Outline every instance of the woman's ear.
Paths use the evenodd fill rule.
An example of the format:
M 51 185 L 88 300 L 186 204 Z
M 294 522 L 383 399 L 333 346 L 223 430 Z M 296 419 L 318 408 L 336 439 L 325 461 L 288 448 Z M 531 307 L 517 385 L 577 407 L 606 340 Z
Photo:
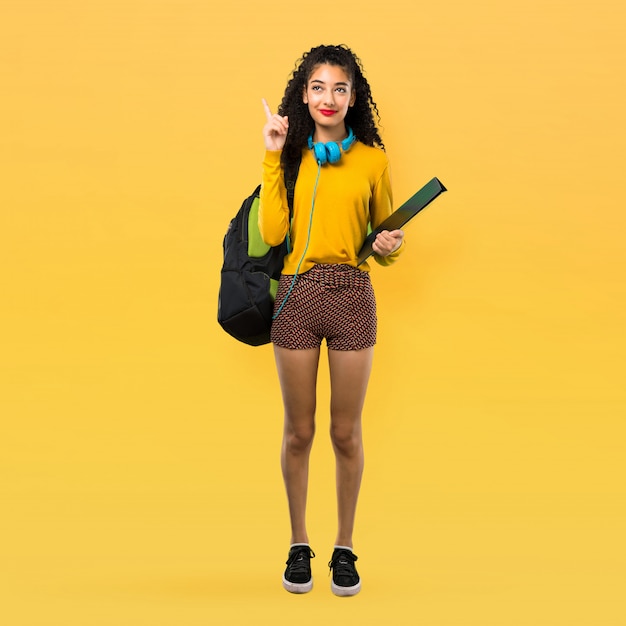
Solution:
M 351 107 L 355 104 L 356 98 L 356 93 L 353 89 L 350 99 L 350 101 L 349 106 Z
M 304 104 L 308 104 L 307 88 L 306 85 L 303 87 L 302 100 Z

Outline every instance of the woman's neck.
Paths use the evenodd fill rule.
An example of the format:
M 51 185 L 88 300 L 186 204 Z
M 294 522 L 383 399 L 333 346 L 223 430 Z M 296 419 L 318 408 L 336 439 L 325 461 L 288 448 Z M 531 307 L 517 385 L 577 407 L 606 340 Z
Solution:
M 313 139 L 315 143 L 341 142 L 348 137 L 348 133 L 344 123 L 344 125 L 333 128 L 329 128 L 316 126 L 314 133 Z

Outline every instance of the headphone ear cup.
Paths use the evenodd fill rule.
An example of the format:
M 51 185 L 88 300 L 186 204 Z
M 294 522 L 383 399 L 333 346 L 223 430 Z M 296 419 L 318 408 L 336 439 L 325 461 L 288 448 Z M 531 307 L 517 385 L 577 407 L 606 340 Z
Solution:
M 328 160 L 327 152 L 326 148 L 324 144 L 319 142 L 314 144 L 313 148 L 316 159 L 320 165 L 324 165 Z
M 342 152 L 346 152 L 356 140 L 352 130 L 349 126 L 348 128 L 348 137 L 341 142 L 341 147 L 338 142 L 329 142 L 325 144 L 320 142 L 314 143 L 312 132 L 309 136 L 307 141 L 309 149 L 313 150 L 314 155 L 316 160 L 320 166 L 329 163 L 333 164 L 338 162 L 341 158 Z
M 327 153 L 329 163 L 333 164 L 339 161 L 341 157 L 341 151 L 338 144 L 335 142 L 330 142 L 324 145 Z

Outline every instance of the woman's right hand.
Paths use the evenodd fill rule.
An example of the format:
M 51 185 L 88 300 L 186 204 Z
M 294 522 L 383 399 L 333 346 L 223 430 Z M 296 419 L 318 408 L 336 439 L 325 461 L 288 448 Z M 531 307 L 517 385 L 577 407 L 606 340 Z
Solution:
M 267 150 L 278 151 L 283 149 L 286 139 L 289 125 L 287 116 L 282 116 L 272 113 L 266 100 L 262 99 L 263 105 L 265 110 L 267 121 L 263 129 L 263 134 L 265 142 L 265 146 Z

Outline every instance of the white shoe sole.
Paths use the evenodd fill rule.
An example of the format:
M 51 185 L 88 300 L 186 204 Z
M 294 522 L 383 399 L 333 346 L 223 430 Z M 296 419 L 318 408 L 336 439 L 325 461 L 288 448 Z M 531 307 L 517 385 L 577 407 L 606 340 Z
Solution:
M 361 583 L 360 580 L 357 584 L 351 587 L 345 587 L 336 585 L 334 582 L 331 582 L 331 590 L 335 595 L 343 597 L 356 595 L 361 589 Z
M 284 589 L 291 593 L 298 594 L 308 593 L 312 590 L 313 586 L 313 577 L 309 582 L 305 583 L 293 583 L 289 581 L 283 576 L 282 581 Z

